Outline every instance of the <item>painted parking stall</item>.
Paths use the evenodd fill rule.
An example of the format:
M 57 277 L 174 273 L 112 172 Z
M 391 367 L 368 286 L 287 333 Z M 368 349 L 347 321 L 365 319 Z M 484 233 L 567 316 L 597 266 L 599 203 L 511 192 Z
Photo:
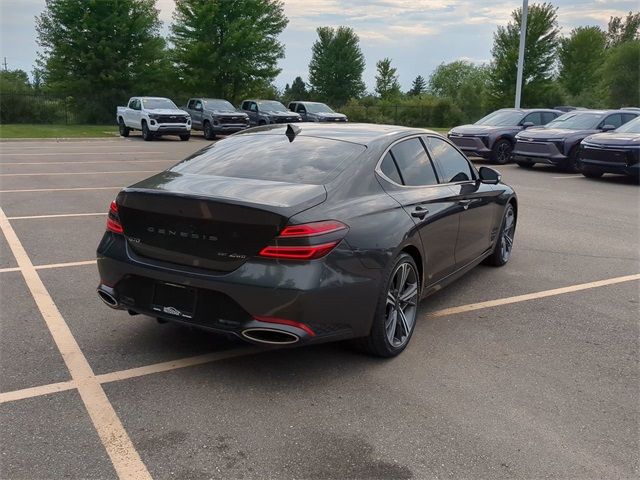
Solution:
M 517 188 L 521 206 L 513 259 L 503 270 L 482 267 L 421 304 L 415 336 L 404 355 L 388 363 L 363 356 L 343 345 L 277 350 L 254 346 L 105 309 L 96 296 L 95 246 L 103 231 L 109 202 L 121 188 L 171 165 L 209 143 L 195 136 L 190 142 L 166 141 L 143 143 L 139 138 L 75 142 L 3 142 L 0 146 L 0 215 L 2 258 L 0 281 L 3 287 L 2 331 L 10 331 L 10 350 L 3 349 L 2 366 L 9 379 L 1 393 L 3 477 L 50 477 L 191 478 L 199 475 L 217 478 L 380 477 L 411 478 L 452 475 L 505 476 L 631 477 L 638 443 L 632 427 L 638 410 L 632 391 L 639 378 L 631 352 L 637 351 L 637 316 L 640 260 L 637 250 L 637 187 L 623 180 L 574 178 L 554 170 L 526 171 L 510 165 L 501 168 L 506 181 Z M 43 432 L 30 441 L 29 429 Z M 71 435 L 78 440 L 74 445 L 62 441 Z M 598 204 L 583 208 L 597 194 Z

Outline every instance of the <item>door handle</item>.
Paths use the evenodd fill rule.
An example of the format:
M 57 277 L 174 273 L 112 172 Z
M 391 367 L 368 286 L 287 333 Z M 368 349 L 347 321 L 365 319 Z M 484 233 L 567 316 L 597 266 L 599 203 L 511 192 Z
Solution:
M 420 206 L 417 206 L 413 212 L 412 211 L 411 216 L 416 218 L 423 219 L 429 212 L 428 210 Z

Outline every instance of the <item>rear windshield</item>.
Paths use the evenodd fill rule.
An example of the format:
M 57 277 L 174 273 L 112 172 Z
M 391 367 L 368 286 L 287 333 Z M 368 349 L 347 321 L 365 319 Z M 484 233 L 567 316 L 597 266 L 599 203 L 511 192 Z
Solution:
M 579 113 L 573 112 L 569 112 L 558 117 L 551 122 L 545 125 L 545 128 L 552 129 L 571 129 L 575 130 L 588 129 L 595 129 L 600 122 L 603 116 L 602 113 L 585 112 Z
M 258 135 L 244 134 L 227 138 L 214 144 L 210 147 L 195 154 L 169 170 L 183 174 L 199 174 L 276 181 L 291 183 L 322 185 L 331 181 L 367 148 L 361 145 L 340 141 L 320 138 L 297 136 L 292 143 L 284 134 L 262 134 Z

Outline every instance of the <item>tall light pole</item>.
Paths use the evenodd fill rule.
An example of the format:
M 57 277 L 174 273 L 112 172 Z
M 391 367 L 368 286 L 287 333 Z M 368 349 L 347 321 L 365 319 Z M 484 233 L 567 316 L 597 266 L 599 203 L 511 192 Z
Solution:
M 517 78 L 515 102 L 515 108 L 520 108 L 521 104 L 522 82 L 523 73 L 524 55 L 526 39 L 526 34 L 528 10 L 528 0 L 523 0 L 523 3 L 521 19 L 521 27 L 519 49 L 519 53 L 517 71 Z

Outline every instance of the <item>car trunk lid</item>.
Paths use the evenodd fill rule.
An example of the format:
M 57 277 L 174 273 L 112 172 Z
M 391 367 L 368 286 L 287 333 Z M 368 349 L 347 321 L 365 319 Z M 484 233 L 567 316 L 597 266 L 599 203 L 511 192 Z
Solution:
M 291 216 L 321 203 L 326 199 L 326 189 L 321 185 L 296 184 L 253 179 L 184 174 L 166 171 L 123 190 L 117 200 L 120 219 L 130 248 L 138 255 L 157 260 L 222 272 L 233 271 L 257 253 L 281 231 Z

